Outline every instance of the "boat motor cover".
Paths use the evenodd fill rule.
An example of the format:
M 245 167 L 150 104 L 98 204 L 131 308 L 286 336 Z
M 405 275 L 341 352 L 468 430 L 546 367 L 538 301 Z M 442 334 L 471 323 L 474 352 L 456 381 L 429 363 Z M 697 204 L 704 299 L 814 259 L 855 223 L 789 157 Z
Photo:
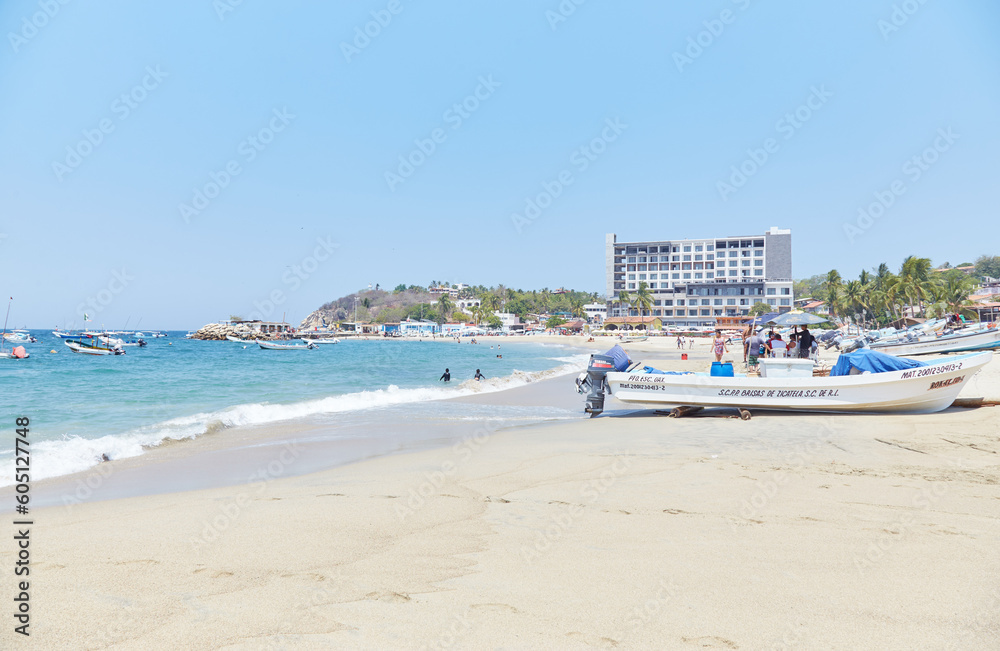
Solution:
M 836 364 L 830 372 L 830 377 L 849 375 L 853 367 L 862 372 L 878 373 L 904 370 L 928 365 L 927 363 L 907 358 L 898 357 L 867 348 L 862 348 L 854 352 L 841 354 Z
M 623 372 L 627 370 L 630 364 L 630 361 L 627 353 L 621 346 L 616 344 L 614 347 L 603 354 L 610 357 L 614 360 L 614 370 L 618 372 Z

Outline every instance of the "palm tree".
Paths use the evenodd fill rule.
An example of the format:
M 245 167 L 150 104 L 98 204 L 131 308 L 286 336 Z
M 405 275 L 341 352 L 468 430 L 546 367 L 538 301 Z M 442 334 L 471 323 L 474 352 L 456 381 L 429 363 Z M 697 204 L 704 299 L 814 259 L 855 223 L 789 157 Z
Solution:
M 842 282 L 842 278 L 837 270 L 831 270 L 827 275 L 825 283 L 826 297 L 826 301 L 831 315 L 836 318 L 839 312 L 842 312 L 841 296 Z
M 641 281 L 633 300 L 636 307 L 638 307 L 640 316 L 644 316 L 644 312 L 651 311 L 653 303 L 653 298 L 646 282 Z
M 583 317 L 585 313 L 584 306 L 584 300 L 577 298 L 571 299 L 570 304 L 571 312 L 575 317 L 579 318 Z
M 863 314 L 866 307 L 865 303 L 864 286 L 859 280 L 851 280 L 846 283 L 843 290 L 843 296 L 846 303 L 846 307 L 849 313 L 857 314 L 859 309 Z
M 446 293 L 440 295 L 437 305 L 442 321 L 447 320 L 454 308 L 454 304 Z
M 902 294 L 906 296 L 911 307 L 915 301 L 919 312 L 923 312 L 923 301 L 930 297 L 932 284 L 929 279 L 929 274 L 932 268 L 930 258 L 919 258 L 915 256 L 908 256 L 901 264 L 899 276 L 902 287 Z
M 945 313 L 963 313 L 967 316 L 975 316 L 975 312 L 966 307 L 973 304 L 968 297 L 975 285 L 974 279 L 960 271 L 953 270 L 945 274 L 935 289 L 934 294 L 935 303 L 932 307 L 935 313 L 940 316 Z

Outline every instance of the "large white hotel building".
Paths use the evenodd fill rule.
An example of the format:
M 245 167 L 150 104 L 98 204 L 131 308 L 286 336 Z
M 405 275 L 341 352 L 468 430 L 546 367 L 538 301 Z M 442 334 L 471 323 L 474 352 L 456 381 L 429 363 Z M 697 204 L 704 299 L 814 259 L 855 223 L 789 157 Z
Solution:
M 773 227 L 762 235 L 660 241 L 618 242 L 614 233 L 606 234 L 606 291 L 610 316 L 626 316 L 616 300 L 622 290 L 633 295 L 642 281 L 646 282 L 653 296 L 652 316 L 660 317 L 665 326 L 714 326 L 716 317 L 736 317 L 746 315 L 754 304 L 765 302 L 781 313 L 792 309 L 794 299 L 791 260 L 791 230 Z M 629 315 L 639 314 L 633 307 Z

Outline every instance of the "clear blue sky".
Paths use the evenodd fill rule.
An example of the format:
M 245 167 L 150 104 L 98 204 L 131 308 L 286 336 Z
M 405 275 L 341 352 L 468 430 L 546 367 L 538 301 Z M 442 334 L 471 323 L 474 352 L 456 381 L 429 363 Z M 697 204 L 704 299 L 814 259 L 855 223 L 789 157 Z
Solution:
M 804 277 L 837 267 L 845 277 L 884 261 L 894 268 L 909 253 L 955 264 L 997 251 L 996 177 L 1000 135 L 1000 5 L 989 0 L 850 0 L 833 4 L 751 0 L 680 3 L 587 1 L 558 22 L 559 1 L 244 2 L 223 13 L 224 2 L 51 4 L 48 17 L 36 2 L 0 2 L 3 43 L 0 47 L 0 292 L 15 296 L 14 323 L 34 327 L 82 325 L 80 305 L 92 299 L 94 324 L 120 328 L 128 317 L 148 328 L 193 328 L 233 313 L 299 320 L 320 304 L 370 284 L 427 283 L 431 280 L 602 291 L 604 234 L 613 231 L 623 240 L 760 233 L 772 225 L 793 229 L 794 276 Z M 239 170 L 199 214 L 183 218 L 181 207 L 229 164 Z M 535 219 L 515 226 L 511 217 L 560 176 L 572 180 Z M 902 191 L 862 233 L 844 234 L 877 192 L 891 196 L 894 180 Z M 719 188 L 770 137 L 772 152 L 740 188 Z M 435 150 L 412 169 L 397 169 L 418 145 Z M 918 176 L 907 161 L 937 144 Z M 780 122 L 811 98 L 808 119 Z M 370 40 L 357 39 L 375 13 L 386 25 L 369 24 Z M 315 257 L 318 239 L 337 244 Z M 602 136 L 589 156 L 576 150 Z M 268 312 L 266 302 L 275 291 L 281 303 Z M 937 136 L 949 127 L 958 139 Z

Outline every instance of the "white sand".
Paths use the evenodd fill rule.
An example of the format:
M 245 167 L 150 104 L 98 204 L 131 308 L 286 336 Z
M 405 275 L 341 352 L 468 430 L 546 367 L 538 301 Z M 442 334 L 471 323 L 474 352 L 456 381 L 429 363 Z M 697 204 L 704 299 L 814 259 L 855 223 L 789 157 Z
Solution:
M 451 648 L 1000 649 L 1000 406 L 919 416 L 855 416 L 761 415 L 748 422 L 727 418 L 666 419 L 641 413 L 491 433 L 479 423 L 469 423 L 469 439 L 455 447 L 386 457 L 322 472 L 246 486 L 118 500 L 38 510 L 32 535 L 32 638 L 14 637 L 10 618 L 0 634 L 0 648 L 76 649 Z M 1000 374 L 998 359 L 975 381 L 993 391 Z M 13 567 L 13 547 L 9 537 L 0 547 L 0 567 Z M 669 348 L 648 353 L 672 364 Z

